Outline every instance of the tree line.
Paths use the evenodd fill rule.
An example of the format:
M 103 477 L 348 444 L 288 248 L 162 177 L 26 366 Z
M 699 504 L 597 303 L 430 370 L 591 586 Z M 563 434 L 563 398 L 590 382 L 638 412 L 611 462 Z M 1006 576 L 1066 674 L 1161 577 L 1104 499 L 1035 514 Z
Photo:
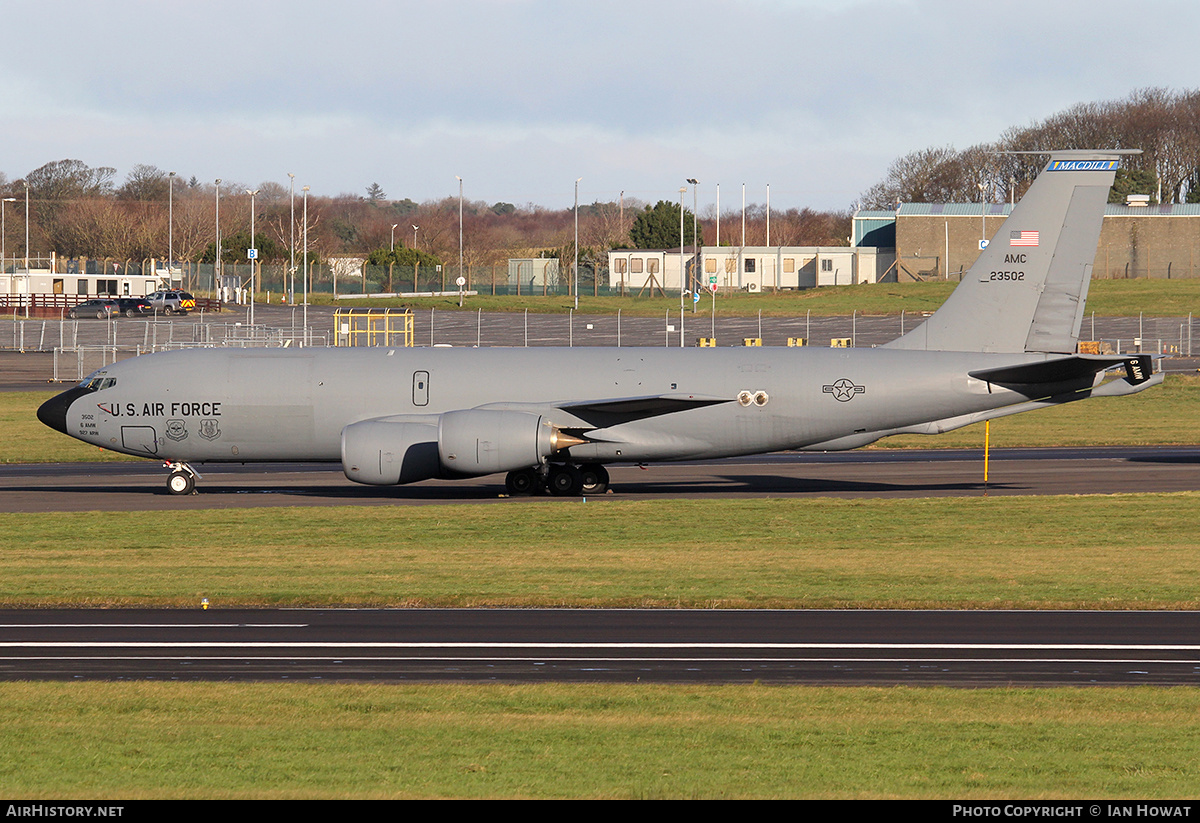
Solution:
M 1124 158 L 1109 201 L 1122 203 L 1126 194 L 1147 194 L 1155 204 L 1200 203 L 1200 90 L 1174 91 L 1160 87 L 1136 90 L 1124 99 L 1103 102 L 1081 103 L 1031 125 L 1009 128 L 995 141 L 956 151 L 953 147 L 932 147 L 915 151 L 893 162 L 884 178 L 861 195 L 861 208 L 890 209 L 903 202 L 1000 202 L 1019 199 L 1045 164 L 1045 156 L 1012 153 L 1069 149 L 1140 149 L 1143 153 Z
M 0 195 L 17 200 L 6 205 L 6 253 L 10 259 L 24 255 L 24 203 L 27 186 L 30 205 L 30 253 L 125 260 L 166 259 L 170 245 L 177 261 L 212 262 L 216 256 L 216 216 L 219 196 L 222 260 L 243 263 L 250 243 L 250 186 L 237 181 L 203 182 L 146 164 L 136 165 L 118 186 L 113 167 L 91 167 L 77 159 L 51 161 L 13 181 L 0 172 Z M 429 260 L 458 261 L 459 203 L 455 196 L 418 203 L 410 199 L 389 200 L 376 182 L 360 195 L 308 196 L 308 250 L 311 261 L 344 254 L 363 256 L 412 250 L 426 265 Z M 574 210 L 476 201 L 463 204 L 464 259 L 467 266 L 500 264 L 511 258 L 560 256 L 565 270 L 574 255 Z M 653 207 L 633 198 L 617 202 L 597 202 L 579 205 L 580 258 L 599 266 L 610 248 L 657 248 L 678 246 L 679 205 L 661 201 Z M 287 262 L 294 247 L 298 259 L 303 254 L 302 191 L 295 190 L 295 220 L 291 187 L 266 180 L 254 187 L 255 243 L 264 262 Z M 778 245 L 846 245 L 850 213 L 827 213 L 804 209 L 771 210 L 771 240 Z M 766 207 L 754 204 L 747 209 L 747 245 L 765 244 Z M 722 215 L 722 242 L 740 242 L 741 213 L 728 211 Z M 716 216 L 711 207 L 699 217 L 700 237 L 715 237 Z M 691 244 L 692 211 L 686 211 L 687 244 Z M 638 228 L 653 223 L 655 231 Z

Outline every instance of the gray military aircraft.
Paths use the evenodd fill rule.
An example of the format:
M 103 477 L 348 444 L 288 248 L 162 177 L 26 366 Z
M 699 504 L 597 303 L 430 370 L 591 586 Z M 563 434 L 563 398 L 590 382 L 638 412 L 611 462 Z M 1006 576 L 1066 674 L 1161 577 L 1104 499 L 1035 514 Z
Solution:
M 102 448 L 165 461 L 170 493 L 191 493 L 198 475 L 193 462 L 340 461 L 349 480 L 374 485 L 405 484 L 429 479 L 475 477 L 504 472 L 509 493 L 596 494 L 609 486 L 605 464 L 717 458 L 785 450 L 842 450 L 901 433 L 936 434 L 980 421 L 1094 397 L 1133 394 L 1163 381 L 1148 355 L 1075 354 L 1105 203 L 1122 152 L 1114 151 L 1054 151 L 1045 168 L 944 305 L 919 327 L 885 346 L 868 349 L 773 348 L 638 348 L 474 349 L 420 348 L 195 349 L 142 356 L 106 367 L 39 407 L 39 420 L 59 431 Z

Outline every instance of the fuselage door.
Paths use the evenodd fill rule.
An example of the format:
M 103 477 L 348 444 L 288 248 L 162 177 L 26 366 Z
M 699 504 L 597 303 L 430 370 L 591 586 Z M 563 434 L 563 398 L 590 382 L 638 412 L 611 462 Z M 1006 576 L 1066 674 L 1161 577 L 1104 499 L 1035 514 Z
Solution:
M 429 373 L 426 371 L 415 371 L 413 379 L 413 404 L 416 406 L 424 406 L 428 405 L 429 397 Z

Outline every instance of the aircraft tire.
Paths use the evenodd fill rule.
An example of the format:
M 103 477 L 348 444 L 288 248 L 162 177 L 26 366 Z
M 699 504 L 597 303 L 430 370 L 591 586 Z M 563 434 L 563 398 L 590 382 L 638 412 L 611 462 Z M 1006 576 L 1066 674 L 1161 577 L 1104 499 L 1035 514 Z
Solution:
M 193 493 L 195 486 L 195 479 L 189 472 L 178 470 L 171 473 L 168 478 L 167 483 L 168 492 L 173 495 L 183 495 Z
M 547 485 L 552 495 L 557 496 L 577 496 L 581 494 L 583 486 L 583 475 L 577 467 L 570 464 L 552 467 L 547 481 Z
M 582 480 L 580 493 L 584 495 L 591 494 L 603 494 L 607 491 L 609 484 L 609 474 L 602 464 L 585 464 L 580 467 Z
M 505 483 L 507 492 L 513 496 L 527 496 L 535 494 L 539 491 L 540 479 L 536 471 L 532 469 L 524 469 L 508 473 Z

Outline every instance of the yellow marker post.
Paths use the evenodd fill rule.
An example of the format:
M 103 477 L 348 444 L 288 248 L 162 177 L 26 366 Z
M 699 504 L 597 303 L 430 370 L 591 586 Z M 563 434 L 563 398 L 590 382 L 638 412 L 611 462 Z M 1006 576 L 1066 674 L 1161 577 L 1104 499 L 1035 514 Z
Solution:
M 984 472 L 984 483 L 985 487 L 984 491 L 985 497 L 987 493 L 987 486 L 989 478 L 990 437 L 990 420 L 985 421 L 985 449 Z

